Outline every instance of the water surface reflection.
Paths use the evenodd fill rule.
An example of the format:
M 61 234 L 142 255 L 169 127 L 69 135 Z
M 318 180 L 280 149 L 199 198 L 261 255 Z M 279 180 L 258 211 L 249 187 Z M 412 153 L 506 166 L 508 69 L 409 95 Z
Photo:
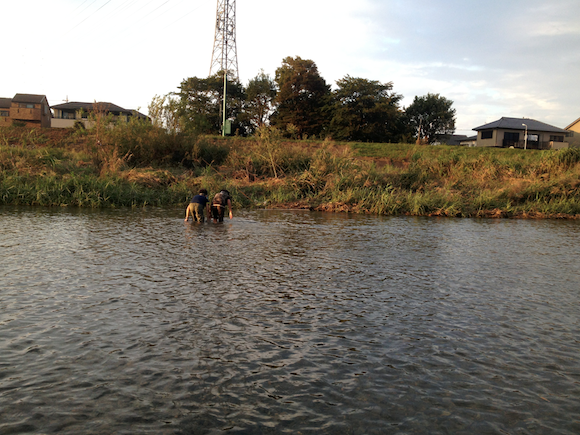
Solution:
M 250 433 L 571 433 L 580 433 L 579 293 L 578 270 L 580 225 L 576 222 L 392 218 L 311 213 L 300 211 L 244 211 L 222 225 L 182 223 L 182 209 L 119 210 L 67 210 L 0 208 L 0 247 L 3 256 L 0 283 L 0 433 L 142 433 L 147 434 Z

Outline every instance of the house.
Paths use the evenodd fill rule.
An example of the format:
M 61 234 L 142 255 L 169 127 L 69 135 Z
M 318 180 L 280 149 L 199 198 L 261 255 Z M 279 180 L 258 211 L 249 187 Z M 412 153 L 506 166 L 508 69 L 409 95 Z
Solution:
M 464 139 L 460 141 L 459 145 L 462 146 L 473 147 L 477 146 L 477 136 L 478 135 L 474 136 L 467 137 Z
M 105 102 L 86 103 L 80 102 L 69 102 L 52 106 L 54 114 L 52 121 L 52 127 L 57 128 L 68 128 L 73 127 L 76 122 L 80 121 L 84 124 L 86 128 L 90 128 L 92 123 L 89 114 L 99 112 L 106 116 L 111 114 L 113 122 L 121 121 L 128 122 L 131 117 L 135 116 L 142 119 L 148 119 L 148 117 L 136 111 L 128 110 L 114 104 Z
M 9 126 L 16 122 L 21 123 L 29 127 L 50 127 L 52 115 L 46 96 L 42 95 L 26 94 L 16 94 L 12 99 L 6 98 L 0 98 L 0 126 Z
M 453 146 L 460 145 L 460 142 L 466 138 L 468 136 L 464 135 L 453 134 L 445 137 L 440 140 L 440 143 Z
M 8 126 L 11 125 L 12 121 L 10 117 L 11 98 L 0 98 L 0 127 Z
M 569 134 L 568 131 L 542 122 L 527 118 L 516 118 L 502 117 L 501 119 L 472 129 L 477 132 L 477 147 L 493 147 L 539 149 L 557 149 L 568 148 L 569 144 L 566 140 Z
M 580 118 L 577 119 L 577 120 L 573 122 L 565 128 L 569 133 L 569 136 L 568 140 L 570 144 L 571 147 L 580 147 Z

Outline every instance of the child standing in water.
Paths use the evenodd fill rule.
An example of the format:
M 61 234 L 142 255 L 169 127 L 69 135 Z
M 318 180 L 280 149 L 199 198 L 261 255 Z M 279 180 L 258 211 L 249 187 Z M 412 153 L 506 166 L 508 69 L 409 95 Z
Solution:
M 225 211 L 227 206 L 229 213 L 229 218 L 232 219 L 233 218 L 231 196 L 227 190 L 223 189 L 213 198 L 211 208 L 211 212 L 213 219 L 214 223 L 223 222 Z
M 194 222 L 199 222 L 203 223 L 205 220 L 205 212 L 207 207 L 208 220 L 210 218 L 210 214 L 209 199 L 207 198 L 208 190 L 201 188 L 198 195 L 197 195 L 192 198 L 186 210 L 185 222 L 187 222 L 191 214 Z

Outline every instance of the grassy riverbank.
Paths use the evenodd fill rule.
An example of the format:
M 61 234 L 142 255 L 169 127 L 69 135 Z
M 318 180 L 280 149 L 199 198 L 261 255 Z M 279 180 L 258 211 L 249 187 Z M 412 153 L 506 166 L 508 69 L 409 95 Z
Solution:
M 274 130 L 265 129 L 255 138 L 230 138 L 171 135 L 145 124 L 132 123 L 111 129 L 91 130 L 34 130 L 6 128 L 0 130 L 0 204 L 23 204 L 49 206 L 105 207 L 186 204 L 191 194 L 203 186 L 213 193 L 225 186 L 231 191 L 237 207 L 290 207 L 332 211 L 394 215 L 400 214 L 467 217 L 580 217 L 580 149 L 547 151 L 383 144 L 337 143 L 330 141 L 286 141 Z

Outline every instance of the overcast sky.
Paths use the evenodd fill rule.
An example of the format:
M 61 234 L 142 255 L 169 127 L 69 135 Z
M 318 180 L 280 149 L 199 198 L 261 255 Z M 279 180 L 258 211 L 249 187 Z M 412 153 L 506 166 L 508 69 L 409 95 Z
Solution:
M 237 47 L 240 78 L 243 84 L 263 70 L 273 78 L 284 57 L 297 56 L 315 61 L 322 77 L 334 87 L 337 80 L 347 75 L 385 82 L 393 82 L 395 92 L 404 95 L 403 106 L 408 106 L 415 96 L 438 93 L 453 101 L 457 112 L 456 133 L 472 135 L 473 128 L 504 116 L 532 118 L 563 128 L 580 117 L 580 0 L 574 0 L 273 0 L 237 0 Z M 153 97 L 176 91 L 183 79 L 190 77 L 206 77 L 209 73 L 215 28 L 217 0 L 0 0 L 2 31 L 0 97 L 12 97 L 17 93 L 45 94 L 52 106 L 67 100 L 85 102 L 104 101 L 145 113 Z

